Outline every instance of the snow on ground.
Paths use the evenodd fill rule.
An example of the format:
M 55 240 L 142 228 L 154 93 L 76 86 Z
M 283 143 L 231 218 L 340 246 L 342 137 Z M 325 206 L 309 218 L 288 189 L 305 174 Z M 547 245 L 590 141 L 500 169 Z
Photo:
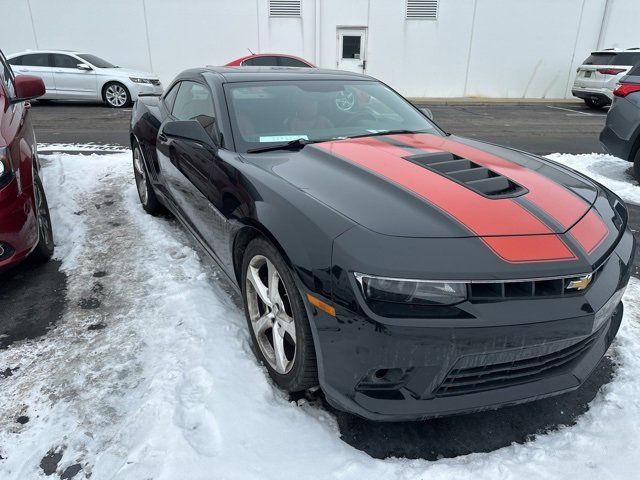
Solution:
M 81 468 L 75 479 L 244 479 L 420 479 L 631 478 L 637 473 L 640 431 L 640 282 L 633 279 L 625 297 L 625 320 L 613 348 L 618 366 L 614 380 L 604 387 L 577 424 L 492 452 L 436 461 L 392 459 L 376 460 L 342 442 L 332 415 L 310 404 L 295 405 L 273 386 L 252 355 L 239 301 L 206 258 L 191 247 L 192 243 L 175 221 L 147 216 L 139 206 L 132 179 L 130 153 L 85 155 L 58 153 L 43 157 L 45 182 L 53 217 L 59 258 L 68 277 L 68 306 L 62 320 L 44 338 L 19 343 L 0 353 L 0 365 L 20 368 L 10 378 L 0 379 L 0 478 L 17 480 L 46 478 L 39 464 L 45 455 L 61 454 L 58 473 L 75 464 Z M 618 168 L 612 157 L 587 158 L 592 166 Z M 24 426 L 14 422 L 20 414 L 31 418 Z M 567 164 L 578 160 L 571 156 L 555 157 Z
M 613 191 L 625 201 L 640 205 L 640 187 L 637 180 L 634 180 L 630 171 L 632 167 L 632 163 L 610 155 L 596 154 L 581 154 L 577 155 L 556 153 L 548 156 L 548 158 L 578 171 L 594 179 Z

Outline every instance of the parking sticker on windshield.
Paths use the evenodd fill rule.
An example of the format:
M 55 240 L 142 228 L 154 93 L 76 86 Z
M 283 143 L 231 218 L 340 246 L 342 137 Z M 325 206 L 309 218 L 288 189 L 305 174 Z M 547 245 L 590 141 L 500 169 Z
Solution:
M 299 139 L 308 140 L 308 137 L 305 135 L 282 135 L 278 136 L 263 136 L 259 137 L 259 142 L 263 143 L 270 142 L 282 142 L 291 141 Z

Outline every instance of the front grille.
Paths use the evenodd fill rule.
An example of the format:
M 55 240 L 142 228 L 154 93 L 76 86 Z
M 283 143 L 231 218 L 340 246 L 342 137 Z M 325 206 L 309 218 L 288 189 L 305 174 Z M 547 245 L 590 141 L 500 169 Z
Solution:
M 504 176 L 494 171 L 459 156 L 446 152 L 435 152 L 406 156 L 405 159 L 433 171 L 486 197 L 495 198 L 515 197 L 525 194 L 528 190 Z
M 453 369 L 447 376 L 435 393 L 437 397 L 475 393 L 534 381 L 544 377 L 577 359 L 590 348 L 599 336 L 600 331 L 570 346 L 548 354 L 508 362 L 489 364 L 476 367 Z
M 543 297 L 557 297 L 573 295 L 583 293 L 594 280 L 595 272 L 591 277 L 590 281 L 584 288 L 580 289 L 569 286 L 574 282 L 579 281 L 589 275 L 585 275 L 557 278 L 536 279 L 516 281 L 492 282 L 470 282 L 469 294 L 471 301 L 486 301 L 508 299 L 521 299 Z
M 154 79 L 150 80 L 151 84 L 156 85 L 154 86 L 159 86 L 161 84 L 160 80 L 152 80 Z

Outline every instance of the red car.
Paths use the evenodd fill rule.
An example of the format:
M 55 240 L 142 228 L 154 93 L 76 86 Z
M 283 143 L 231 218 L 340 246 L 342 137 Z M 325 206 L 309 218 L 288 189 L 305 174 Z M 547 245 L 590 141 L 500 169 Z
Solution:
M 36 142 L 29 111 L 30 105 L 27 101 L 45 94 L 45 87 L 41 78 L 33 76 L 23 76 L 15 77 L 2 52 L 0 52 L 0 270 L 16 264 L 30 255 L 36 261 L 47 261 L 52 255 L 54 247 L 50 216 L 44 190 L 39 175 L 40 168 L 37 155 Z
M 301 58 L 295 56 L 284 54 L 272 54 L 266 53 L 264 54 L 254 54 L 239 58 L 225 65 L 228 66 L 275 66 L 292 67 L 317 68 L 313 64 Z

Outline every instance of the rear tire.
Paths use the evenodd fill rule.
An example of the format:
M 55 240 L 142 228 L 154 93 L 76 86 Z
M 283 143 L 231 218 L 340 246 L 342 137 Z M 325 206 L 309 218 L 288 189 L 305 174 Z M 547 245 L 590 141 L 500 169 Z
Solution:
M 140 147 L 136 142 L 133 147 L 133 164 L 134 174 L 138 195 L 143 208 L 146 212 L 154 216 L 162 213 L 164 209 L 157 197 L 154 189 L 149 179 L 148 173 Z
M 39 240 L 30 257 L 35 263 L 46 263 L 52 257 L 54 250 L 53 230 L 52 229 L 50 214 L 47 201 L 43 187 L 39 176 L 35 173 L 34 186 L 34 195 L 36 207 L 38 223 Z
M 252 348 L 259 361 L 265 365 L 271 377 L 281 388 L 290 393 L 303 391 L 318 385 L 316 356 L 309 321 L 301 295 L 296 285 L 291 271 L 281 254 L 272 244 L 262 237 L 258 237 L 249 243 L 243 258 L 241 284 L 247 323 L 252 342 Z
M 637 149 L 633 162 L 633 172 L 635 177 L 639 184 L 640 182 L 640 148 Z
M 603 100 L 599 98 L 594 97 L 592 98 L 588 98 L 584 99 L 585 104 L 590 108 L 595 109 L 599 109 L 603 108 L 606 104 L 607 103 Z

